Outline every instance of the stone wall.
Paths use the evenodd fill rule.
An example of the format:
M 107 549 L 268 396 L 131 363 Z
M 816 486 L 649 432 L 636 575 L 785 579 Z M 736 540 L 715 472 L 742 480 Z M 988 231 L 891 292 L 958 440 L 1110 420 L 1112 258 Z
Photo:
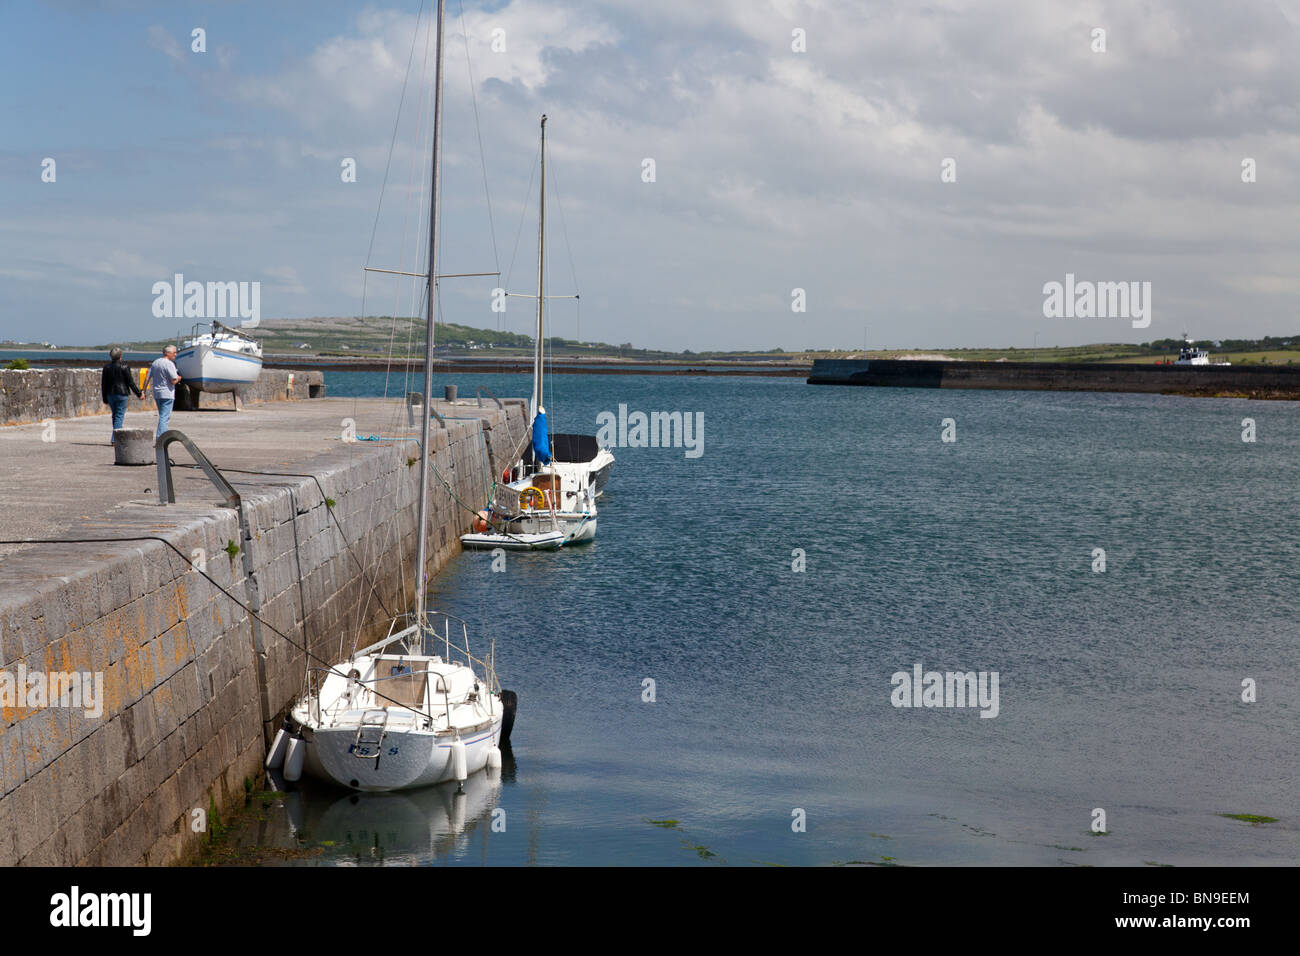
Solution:
M 256 777 L 279 718 L 304 687 L 305 645 L 325 661 L 383 635 L 391 613 L 412 605 L 418 475 L 414 442 L 352 443 L 291 469 L 310 477 L 231 474 L 242 497 L 243 527 L 236 510 L 211 505 L 212 494 L 166 507 L 123 504 L 108 520 L 84 518 L 59 537 L 159 536 L 202 565 L 218 588 L 161 541 L 29 547 L 0 561 L 0 672 L 85 671 L 104 675 L 102 714 L 89 717 L 76 707 L 6 706 L 0 709 L 0 864 L 123 865 L 176 862 L 203 836 L 192 831 L 193 812 L 242 803 L 245 779 Z M 487 498 L 487 480 L 506 466 L 500 449 L 517 446 L 526 432 L 520 407 L 484 411 L 482 421 L 449 421 L 432 433 L 432 462 L 465 505 L 457 504 L 436 476 L 431 481 L 429 573 L 433 574 L 459 550 L 458 536 Z M 230 596 L 257 612 L 258 622 Z
M 109 407 L 103 404 L 100 390 L 101 374 L 100 369 L 56 368 L 25 370 L 0 370 L 0 425 L 15 425 L 55 419 L 110 413 Z M 264 369 L 256 382 L 240 390 L 241 400 L 249 403 L 324 397 L 325 391 L 323 373 Z M 202 393 L 201 407 L 231 405 L 231 395 Z M 131 396 L 128 410 L 137 411 L 155 407 L 146 389 L 143 400 Z M 189 394 L 177 391 L 178 408 L 184 408 Z

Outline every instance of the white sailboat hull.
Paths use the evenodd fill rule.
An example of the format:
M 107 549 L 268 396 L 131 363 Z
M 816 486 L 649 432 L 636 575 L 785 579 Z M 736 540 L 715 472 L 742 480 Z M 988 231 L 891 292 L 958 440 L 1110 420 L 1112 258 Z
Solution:
M 310 776 L 350 789 L 364 791 L 394 791 L 428 786 L 459 779 L 482 770 L 501 741 L 506 707 L 500 692 L 494 689 L 496 675 L 479 676 L 472 666 L 417 652 L 417 645 L 447 641 L 448 651 L 468 652 L 451 644 L 449 637 L 428 629 L 408 628 L 326 670 L 318 688 L 300 699 L 289 713 L 305 748 L 303 768 Z M 465 766 L 457 767 L 456 751 L 464 745 Z
M 262 368 L 262 356 L 202 344 L 184 347 L 177 355 L 175 364 L 184 384 L 197 387 L 202 391 L 214 393 L 232 392 L 255 382 L 260 375 Z
M 303 738 L 307 745 L 305 768 L 313 777 L 341 786 L 363 791 L 390 791 L 429 786 L 456 780 L 452 757 L 454 735 L 418 730 L 390 733 L 384 739 L 378 759 L 357 757 L 353 752 L 356 728 L 347 726 L 327 729 L 303 729 Z M 495 746 L 500 733 L 502 721 L 500 715 L 478 731 L 460 736 L 466 748 L 467 773 L 472 775 L 486 768 L 489 750 Z
M 602 449 L 597 457 L 589 465 L 590 475 L 589 480 L 595 497 L 601 496 L 610 476 L 615 460 L 613 455 L 606 449 Z
M 474 532 L 462 535 L 460 540 L 464 548 L 474 550 L 492 550 L 499 548 L 510 551 L 556 550 L 567 545 L 589 541 L 595 538 L 597 527 L 597 518 L 593 515 L 569 514 L 557 514 L 558 529 L 549 529 L 540 531 Z M 549 524 L 549 514 L 544 520 Z

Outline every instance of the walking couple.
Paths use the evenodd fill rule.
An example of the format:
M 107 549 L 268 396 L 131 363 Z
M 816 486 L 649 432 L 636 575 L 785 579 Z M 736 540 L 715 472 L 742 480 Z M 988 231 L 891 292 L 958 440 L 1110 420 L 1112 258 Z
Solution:
M 112 426 L 114 431 L 123 427 L 130 394 L 142 398 L 142 390 L 136 385 L 134 373 L 122 360 L 123 352 L 121 348 L 113 348 L 110 352 L 110 361 L 103 369 L 101 379 L 101 398 L 112 409 Z M 155 360 L 150 367 L 146 386 L 151 388 L 153 397 L 158 410 L 158 419 L 155 437 L 160 436 L 168 429 L 171 414 L 175 399 L 175 385 L 180 382 L 181 377 L 175 365 L 176 347 L 169 344 L 164 350 L 163 356 Z

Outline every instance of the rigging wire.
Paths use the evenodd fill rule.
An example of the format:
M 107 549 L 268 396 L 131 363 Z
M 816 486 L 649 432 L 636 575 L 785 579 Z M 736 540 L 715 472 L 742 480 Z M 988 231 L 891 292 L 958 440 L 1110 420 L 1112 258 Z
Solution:
M 304 653 L 306 657 L 323 665 L 330 672 L 346 678 L 346 674 L 324 659 L 318 657 L 305 645 L 295 640 L 265 619 L 209 575 L 189 558 L 174 543 L 159 535 L 135 535 L 112 538 L 20 539 L 0 539 L 0 545 L 58 544 L 121 543 L 152 540 L 163 543 L 185 562 L 193 572 L 200 575 L 222 594 L 248 614 L 251 618 Z M 399 707 L 407 707 L 402 702 L 372 689 L 373 695 Z
M 521 206 L 521 212 L 510 263 L 503 286 L 508 287 L 513 275 L 513 271 L 526 213 L 529 207 L 529 198 L 531 194 L 531 187 L 539 165 L 537 158 L 540 151 L 540 143 L 538 144 L 538 152 L 534 153 L 534 159 L 529 163 L 530 173 L 529 183 L 525 191 L 525 198 Z
M 367 253 L 366 264 L 370 262 L 382 207 L 382 199 L 387 183 L 397 136 L 402 107 L 405 99 L 410 68 L 413 62 L 413 56 L 418 37 L 418 27 L 424 11 L 424 0 L 421 0 L 420 6 L 417 13 L 416 28 L 413 32 L 410 50 L 396 117 L 392 135 L 383 179 L 381 183 L 380 198 L 377 208 Z
M 495 270 L 500 273 L 499 259 L 486 165 L 477 104 L 476 89 L 472 69 L 472 61 L 469 50 L 468 31 L 465 22 L 463 2 L 458 0 L 462 30 L 466 53 L 466 61 L 468 77 L 481 165 L 490 232 L 492 241 Z
M 373 223 L 371 236 L 368 243 L 365 264 L 371 263 L 385 196 L 391 171 L 395 147 L 408 88 L 415 50 L 418 43 L 420 22 L 425 19 L 425 0 L 421 0 L 417 13 L 397 108 Z M 367 313 L 366 305 L 368 293 L 369 273 L 363 270 L 363 285 L 361 299 L 360 321 L 364 324 Z M 404 247 L 409 215 L 409 190 L 404 218 L 402 247 Z M 395 307 L 389 346 L 390 364 L 397 317 Z M 404 572 L 400 577 L 400 593 L 405 604 L 405 576 Z M 360 615 L 369 609 L 370 593 L 367 593 L 363 608 L 357 608 Z M 384 393 L 386 398 L 389 385 L 389 373 L 387 369 L 385 373 Z M 357 418 L 358 396 L 353 397 L 353 419 Z M 425 57 L 427 62 L 428 49 L 426 41 Z M 359 631 L 361 618 L 359 615 L 357 626 Z
M 581 342 L 581 322 L 580 311 L 581 307 L 580 288 L 576 274 L 576 260 L 571 251 L 564 213 L 562 198 L 558 185 L 558 178 L 555 173 L 553 159 L 549 164 L 555 199 L 569 261 L 577 314 L 577 341 Z

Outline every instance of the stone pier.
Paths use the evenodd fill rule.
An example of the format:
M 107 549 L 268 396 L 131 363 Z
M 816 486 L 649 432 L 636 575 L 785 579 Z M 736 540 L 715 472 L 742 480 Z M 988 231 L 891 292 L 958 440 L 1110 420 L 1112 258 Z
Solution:
M 161 865 L 181 859 L 196 840 L 193 811 L 242 803 L 245 779 L 256 778 L 277 721 L 304 686 L 305 647 L 328 660 L 385 630 L 390 615 L 412 605 L 419 446 L 404 409 L 389 400 L 322 399 L 176 412 L 171 424 L 194 441 L 239 492 L 240 509 L 230 508 L 180 444 L 171 445 L 176 504 L 159 504 L 156 468 L 114 466 L 107 421 L 98 416 L 54 419 L 40 403 L 35 424 L 0 428 L 0 539 L 120 539 L 112 542 L 0 545 L 0 697 L 0 775 L 0 864 Z M 458 536 L 486 501 L 491 482 L 526 437 L 521 402 L 435 404 L 445 423 L 433 423 L 429 576 L 459 551 Z M 104 687 L 99 700 L 42 701 L 31 696 L 31 675 L 92 674 Z M 155 415 L 132 410 L 126 427 L 149 427 Z

